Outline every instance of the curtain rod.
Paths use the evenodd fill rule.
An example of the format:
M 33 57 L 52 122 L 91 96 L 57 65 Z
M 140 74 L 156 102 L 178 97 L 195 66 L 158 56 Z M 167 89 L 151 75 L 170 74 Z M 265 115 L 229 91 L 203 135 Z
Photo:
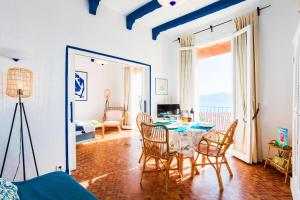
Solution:
M 221 23 L 215 25 L 211 25 L 207 28 L 196 32 L 192 34 L 196 35 L 198 34 L 206 31 L 209 30 L 210 30 L 212 33 L 214 28 L 228 23 L 233 21 L 233 19 L 232 19 L 225 21 Z M 272 6 L 270 5 L 266 5 L 268 6 L 261 7 L 263 8 L 257 7 L 257 15 L 260 16 L 261 11 L 270 7 Z M 180 38 L 177 39 L 172 42 L 174 42 L 180 41 Z

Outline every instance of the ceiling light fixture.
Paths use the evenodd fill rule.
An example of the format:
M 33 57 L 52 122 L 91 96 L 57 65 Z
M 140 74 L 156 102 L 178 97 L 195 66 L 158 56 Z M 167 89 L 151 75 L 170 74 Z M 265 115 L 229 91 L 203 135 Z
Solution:
M 165 7 L 169 7 L 170 8 L 175 7 L 187 1 L 185 0 L 157 0 L 159 4 Z
M 97 58 L 91 58 L 91 62 L 94 62 L 99 65 L 103 66 L 109 64 L 109 62 L 105 60 L 95 59 Z

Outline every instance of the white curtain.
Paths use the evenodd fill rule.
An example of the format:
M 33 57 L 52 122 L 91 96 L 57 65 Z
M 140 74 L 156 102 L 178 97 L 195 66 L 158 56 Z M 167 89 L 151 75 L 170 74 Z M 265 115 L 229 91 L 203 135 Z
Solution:
M 262 150 L 260 125 L 259 104 L 259 85 L 258 81 L 259 59 L 259 48 L 258 33 L 259 21 L 256 11 L 251 13 L 244 16 L 239 17 L 234 20 L 236 27 L 237 31 L 242 29 L 249 25 L 253 26 L 252 27 L 253 33 L 252 38 L 253 36 L 253 78 L 252 82 L 253 94 L 251 105 L 247 105 L 246 99 L 247 83 L 246 71 L 247 69 L 246 65 L 247 61 L 247 39 L 246 34 L 237 37 L 234 41 L 234 49 L 237 49 L 234 53 L 234 61 L 236 66 L 238 66 L 238 78 L 240 82 L 240 92 L 242 99 L 242 107 L 244 118 L 246 120 L 246 112 L 247 106 L 251 106 L 254 114 L 252 117 L 252 127 L 253 132 L 252 145 L 252 162 L 257 163 L 258 161 L 262 161 Z M 235 142 L 240 145 L 245 147 L 245 135 L 240 135 Z M 246 134 L 244 130 L 244 134 Z
M 180 59 L 179 78 L 180 86 L 179 84 L 180 92 L 179 90 L 180 102 L 181 110 L 190 110 L 193 106 L 193 55 L 193 51 L 192 47 L 194 46 L 194 36 L 192 35 L 193 36 L 189 36 L 181 38 L 180 39 L 180 47 L 182 48 L 180 51 Z M 187 48 L 190 47 L 192 48 Z
M 129 111 L 131 102 L 130 103 L 131 95 L 131 67 L 125 67 L 124 70 L 124 108 L 126 112 L 125 111 L 124 125 L 129 125 L 130 123 Z
M 134 129 L 136 125 L 135 121 L 137 114 L 143 111 L 143 102 L 145 98 L 145 79 L 144 81 L 145 73 L 145 69 L 137 67 L 125 67 L 124 72 L 124 107 L 126 111 L 125 115 L 124 124 L 126 125 L 130 125 Z

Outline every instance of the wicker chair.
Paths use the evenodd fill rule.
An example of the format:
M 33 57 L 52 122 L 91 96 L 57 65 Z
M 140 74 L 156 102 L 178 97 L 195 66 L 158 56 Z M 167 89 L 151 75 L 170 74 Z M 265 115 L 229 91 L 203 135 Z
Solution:
M 124 108 L 122 107 L 108 107 L 104 114 L 103 119 L 102 134 L 102 138 L 104 138 L 105 130 L 108 127 L 114 127 L 118 128 L 118 130 L 119 134 L 122 130 L 122 128 L 124 117 Z
M 230 176 L 234 176 L 227 161 L 225 153 L 233 142 L 233 137 L 239 120 L 235 120 L 228 129 L 225 133 L 216 131 L 212 131 L 203 137 L 198 146 L 197 153 L 197 157 L 196 157 L 194 166 L 197 166 L 212 165 L 216 171 L 217 176 L 220 190 L 223 190 L 223 185 L 221 175 L 221 168 L 222 164 L 225 164 Z M 197 160 L 199 156 L 199 154 L 202 154 L 202 162 L 201 164 L 197 164 Z M 214 162 L 210 159 L 214 157 Z M 207 159 L 210 162 L 206 162 L 206 157 Z
M 148 124 L 152 124 L 153 123 L 153 119 L 152 118 L 149 114 L 144 113 L 140 113 L 137 115 L 136 122 L 137 126 L 142 136 L 141 124 L 143 123 L 143 122 Z M 141 161 L 144 155 L 143 151 L 143 147 L 142 146 L 142 151 L 141 155 L 139 159 L 139 163 L 141 163 Z
M 144 153 L 143 166 L 140 182 L 142 185 L 143 174 L 146 173 L 152 172 L 165 171 L 165 175 L 166 177 L 165 181 L 166 189 L 167 191 L 169 176 L 169 171 L 172 170 L 178 170 L 178 164 L 179 166 L 177 152 L 173 151 L 170 150 L 169 141 L 169 132 L 166 126 L 162 125 L 158 125 L 142 123 L 141 126 L 143 141 L 144 148 L 143 153 Z M 147 162 L 151 159 L 154 159 L 158 161 L 157 163 L 159 168 L 158 169 L 146 170 L 146 166 Z M 175 168 L 171 169 L 171 164 L 175 156 L 176 159 L 177 157 L 177 168 Z M 161 163 L 161 165 L 158 164 Z

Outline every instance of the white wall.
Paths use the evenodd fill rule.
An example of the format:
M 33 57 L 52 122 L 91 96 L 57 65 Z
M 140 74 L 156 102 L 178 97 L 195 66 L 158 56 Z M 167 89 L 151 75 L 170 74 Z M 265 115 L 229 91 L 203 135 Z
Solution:
M 267 144 L 271 139 L 277 139 L 277 127 L 285 127 L 289 129 L 289 141 L 291 145 L 292 117 L 292 77 L 293 71 L 292 62 L 293 50 L 292 41 L 296 26 L 299 19 L 297 0 L 265 0 L 260 2 L 261 7 L 271 4 L 272 6 L 261 12 L 259 29 L 260 29 L 260 73 L 259 77 L 260 85 L 260 107 L 262 139 L 263 155 L 266 156 Z M 196 36 L 196 44 L 202 45 L 228 37 L 235 32 L 234 22 L 229 23 L 215 28 L 213 34 L 209 31 L 201 33 Z M 254 6 L 233 15 L 224 18 L 212 24 L 216 24 L 247 13 L 248 12 L 256 10 L 256 6 Z M 210 25 L 207 25 L 198 29 L 206 28 Z
M 88 93 L 88 101 L 75 101 L 75 120 L 85 121 L 92 120 L 96 120 L 101 121 L 104 113 L 105 104 L 104 93 L 105 89 L 111 89 L 112 93 L 110 100 L 110 106 L 119 107 L 123 106 L 124 88 L 124 67 L 122 64 L 110 62 L 103 66 L 100 65 L 95 62 L 91 62 L 90 58 L 79 56 L 75 56 L 75 71 L 83 71 L 88 73 L 88 87 L 87 85 Z
M 147 63 L 152 65 L 152 89 L 154 85 L 154 77 L 169 78 L 169 96 L 155 96 L 154 89 L 152 91 L 152 110 L 155 115 L 155 103 L 176 101 L 177 92 L 176 87 L 177 80 L 176 61 L 174 57 L 176 50 L 171 42 L 167 41 L 161 35 L 158 41 L 151 41 L 151 31 L 138 26 L 132 31 L 125 29 L 125 17 L 100 5 L 97 16 L 89 15 L 87 1 L 59 0 L 44 1 L 32 0 L 12 0 L 1 2 L 0 11 L 0 47 L 25 50 L 30 56 L 16 64 L 7 59 L 0 57 L 1 86 L 0 103 L 0 162 L 3 158 L 5 145 L 7 140 L 14 104 L 16 100 L 6 97 L 4 93 L 6 71 L 11 66 L 23 66 L 34 71 L 34 96 L 26 101 L 28 115 L 39 168 L 42 174 L 51 171 L 55 170 L 55 166 L 61 164 L 65 166 L 65 61 L 65 45 L 70 45 L 118 56 Z M 11 178 L 16 167 L 17 163 L 18 146 L 17 129 L 15 129 L 12 147 L 10 150 L 8 168 L 4 176 Z M 33 176 L 33 165 L 28 155 L 28 166 L 29 176 Z M 28 149 L 28 141 L 26 141 L 26 149 Z
M 278 0 L 274 1 L 268 1 L 273 5 L 262 14 L 260 25 L 261 29 L 260 38 L 261 49 L 260 56 L 260 63 L 261 67 L 260 76 L 261 122 L 263 138 L 262 139 L 264 154 L 267 150 L 267 143 L 273 139 L 277 139 L 277 127 L 285 127 L 289 129 L 289 142 L 291 145 L 292 135 L 292 117 L 293 69 L 293 49 L 292 42 L 293 38 L 299 18 L 297 2 L 296 0 L 292 0 L 288 1 L 284 0 Z

